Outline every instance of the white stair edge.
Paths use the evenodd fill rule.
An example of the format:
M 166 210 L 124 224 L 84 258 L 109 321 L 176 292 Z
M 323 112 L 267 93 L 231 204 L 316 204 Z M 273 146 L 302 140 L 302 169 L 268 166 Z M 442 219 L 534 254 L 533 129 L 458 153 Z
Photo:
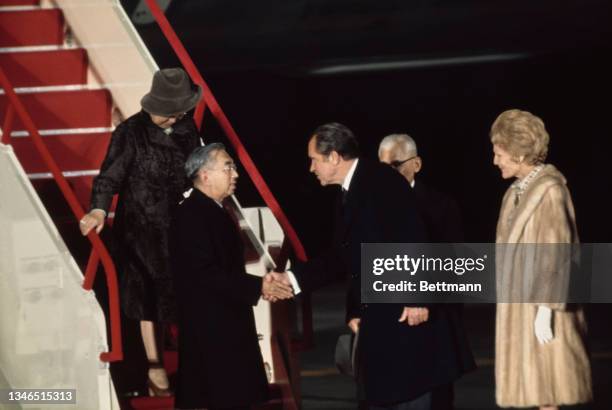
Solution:
M 54 92 L 71 91 L 91 91 L 103 89 L 106 89 L 106 87 L 96 86 L 91 86 L 83 84 L 75 84 L 71 85 L 63 85 L 45 86 L 23 87 L 15 87 L 14 89 L 17 94 L 23 94 L 46 93 Z M 6 94 L 5 93 L 4 89 L 0 88 L 0 95 Z
M 36 45 L 34 46 L 26 46 L 4 47 L 0 47 L 0 53 L 10 53 L 29 52 L 52 51 L 62 51 L 67 50 L 84 49 L 76 45 Z
M 43 7 L 39 5 L 14 5 L 10 6 L 0 6 L 0 12 L 6 12 L 27 11 L 42 10 L 57 9 L 57 7 Z
M 0 47 L 0 52 L 4 53 L 13 52 L 23 52 L 27 51 L 31 52 L 36 51 L 49 51 L 71 49 L 81 49 L 85 48 L 78 45 L 68 43 L 61 45 L 54 44 L 44 45 L 22 46 Z M 118 42 L 115 43 L 88 44 L 86 49 L 109 49 L 114 50 L 124 48 L 128 49 L 134 47 L 127 42 L 125 43 Z
M 108 83 L 100 85 L 94 84 L 82 84 L 64 85 L 46 86 L 24 87 L 15 87 L 14 89 L 17 94 L 24 94 L 47 93 L 70 91 L 91 91 L 106 90 L 112 87 L 119 87 L 123 88 L 134 87 L 141 87 L 145 83 L 139 82 L 127 82 L 125 83 Z M 4 89 L 0 88 L 0 95 L 4 95 L 5 93 Z
M 85 127 L 83 128 L 52 129 L 47 129 L 39 130 L 39 134 L 42 136 L 71 135 L 88 134 L 96 134 L 114 132 L 114 127 Z M 29 132 L 26 130 L 20 130 L 11 132 L 11 137 L 22 138 L 29 137 Z
M 85 176 L 97 176 L 99 173 L 99 169 L 95 169 L 93 170 L 85 170 L 67 171 L 63 171 L 62 174 L 67 178 L 75 178 Z M 53 179 L 53 176 L 51 172 L 47 172 L 45 173 L 28 173 L 27 175 L 30 180 Z

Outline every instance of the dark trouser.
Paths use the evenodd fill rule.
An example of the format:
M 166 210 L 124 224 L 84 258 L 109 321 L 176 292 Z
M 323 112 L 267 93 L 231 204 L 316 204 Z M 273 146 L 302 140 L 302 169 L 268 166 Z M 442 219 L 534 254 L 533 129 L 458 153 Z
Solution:
M 249 406 L 238 406 L 240 407 L 222 408 L 209 408 L 206 410 L 249 410 L 252 408 Z
M 432 392 L 432 410 L 454 410 L 454 388 L 453 383 L 449 383 L 438 387 Z
M 183 409 L 175 408 L 175 410 L 251 410 L 251 407 L 249 406 L 240 406 L 236 407 L 232 407 L 216 408 L 212 408 L 212 407 L 205 409 Z
M 368 408 L 370 410 L 432 410 L 432 393 L 428 392 L 411 401 L 402 402 L 389 405 L 369 405 Z
M 426 393 L 413 400 L 404 402 L 396 403 L 389 405 L 361 405 L 359 409 L 376 410 L 451 410 L 455 407 L 453 405 L 454 397 L 453 384 L 450 383 L 436 388 L 431 392 Z

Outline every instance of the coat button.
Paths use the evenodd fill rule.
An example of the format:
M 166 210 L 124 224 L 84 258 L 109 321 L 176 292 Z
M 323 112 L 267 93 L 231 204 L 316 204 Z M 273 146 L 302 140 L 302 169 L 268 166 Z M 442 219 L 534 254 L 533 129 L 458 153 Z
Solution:
M 348 242 L 342 242 L 341 246 L 345 248 L 348 247 Z
M 359 276 L 357 274 L 351 274 L 351 278 L 355 279 Z

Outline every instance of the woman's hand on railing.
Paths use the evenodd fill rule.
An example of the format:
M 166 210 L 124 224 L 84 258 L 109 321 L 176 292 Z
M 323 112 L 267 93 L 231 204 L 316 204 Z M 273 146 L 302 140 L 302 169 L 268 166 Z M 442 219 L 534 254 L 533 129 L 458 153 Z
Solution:
M 95 228 L 97 233 L 100 233 L 104 226 L 106 213 L 100 209 L 92 209 L 89 213 L 84 215 L 79 224 L 81 232 L 85 237 L 91 230 L 91 229 Z

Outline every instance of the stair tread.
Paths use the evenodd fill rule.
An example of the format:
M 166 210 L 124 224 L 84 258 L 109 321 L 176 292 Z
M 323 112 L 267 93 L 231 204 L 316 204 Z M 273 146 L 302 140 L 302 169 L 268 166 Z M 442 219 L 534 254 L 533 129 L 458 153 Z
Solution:
M 57 91 L 40 93 L 23 93 L 18 95 L 32 117 L 36 127 L 40 129 L 54 129 L 100 127 L 109 127 L 111 123 L 112 98 L 109 91 L 105 89 L 92 90 Z M 8 97 L 0 94 L 0 121 L 3 121 L 6 111 Z M 13 130 L 21 130 L 25 129 L 20 119 L 16 117 Z
M 70 50 L 79 49 L 81 48 L 75 45 L 61 44 L 50 44 L 44 45 L 23 45 L 0 47 L 0 53 L 25 52 L 55 51 L 58 50 Z
M 0 53 L 0 64 L 14 87 L 23 87 L 46 86 L 74 84 L 87 84 L 87 52 L 82 49 L 60 49 L 53 51 L 31 51 L 7 53 Z
M 35 6 L 40 4 L 40 0 L 3 0 L 0 2 L 0 6 Z
M 34 45 L 63 44 L 63 33 L 64 19 L 61 10 L 57 9 L 37 9 L 34 10 L 0 11 L 0 26 L 2 30 L 0 37 L 0 47 Z
M 83 127 L 79 128 L 72 128 L 50 129 L 41 128 L 37 130 L 41 136 L 66 135 L 89 134 L 99 134 L 111 132 L 114 130 L 114 127 Z M 17 131 L 12 131 L 11 134 L 14 137 L 28 137 L 29 133 L 24 130 L 19 130 Z
M 111 132 L 91 134 L 63 134 L 43 137 L 43 140 L 62 171 L 69 171 L 99 169 L 105 155 L 110 140 Z M 13 137 L 11 143 L 22 165 L 27 173 L 37 173 L 48 172 L 48 169 L 35 148 L 33 141 L 28 137 Z

